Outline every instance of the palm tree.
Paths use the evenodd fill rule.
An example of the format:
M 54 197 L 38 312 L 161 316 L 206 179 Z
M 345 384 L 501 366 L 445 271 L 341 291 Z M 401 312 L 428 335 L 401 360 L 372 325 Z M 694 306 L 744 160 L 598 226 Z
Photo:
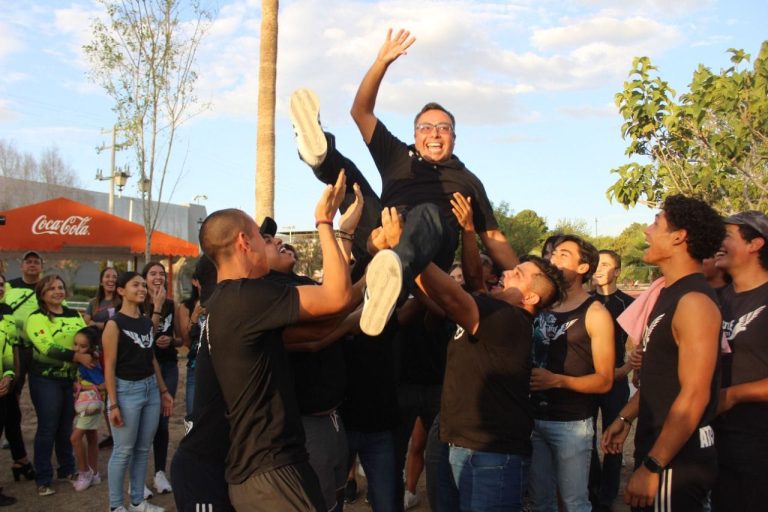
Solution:
M 278 0 L 262 0 L 262 15 L 260 45 L 259 87 L 258 102 L 256 192 L 256 219 L 260 224 L 265 216 L 274 217 L 274 202 L 275 124 L 276 70 L 278 35 Z

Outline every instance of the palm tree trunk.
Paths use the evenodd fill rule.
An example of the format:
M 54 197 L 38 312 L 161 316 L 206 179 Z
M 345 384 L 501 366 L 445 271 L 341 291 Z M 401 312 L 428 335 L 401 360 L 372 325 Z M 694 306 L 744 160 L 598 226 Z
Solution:
M 262 14 L 260 48 L 259 86 L 258 103 L 257 142 L 256 197 L 256 219 L 260 224 L 265 216 L 274 216 L 275 113 L 276 81 L 276 70 L 278 35 L 278 0 L 262 0 Z

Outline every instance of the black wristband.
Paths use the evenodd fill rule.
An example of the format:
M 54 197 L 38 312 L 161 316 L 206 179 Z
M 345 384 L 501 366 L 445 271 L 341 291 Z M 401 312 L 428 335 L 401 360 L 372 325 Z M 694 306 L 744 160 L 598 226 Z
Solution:
M 654 473 L 659 474 L 663 473 L 664 468 L 659 461 L 652 456 L 648 455 L 643 459 L 642 463 L 650 472 Z
M 115 409 L 119 409 L 119 404 L 115 403 L 110 405 L 107 408 L 108 411 L 111 411 Z

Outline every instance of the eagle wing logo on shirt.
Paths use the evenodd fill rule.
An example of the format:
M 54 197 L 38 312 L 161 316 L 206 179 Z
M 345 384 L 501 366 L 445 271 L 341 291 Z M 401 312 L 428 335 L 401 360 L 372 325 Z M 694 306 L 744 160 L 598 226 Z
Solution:
M 729 341 L 731 341 L 740 333 L 746 331 L 749 324 L 758 317 L 761 312 L 766 308 L 766 304 L 752 311 L 743 315 L 737 320 L 732 320 L 728 322 L 723 321 L 723 330 L 725 338 Z
M 651 323 L 647 325 L 644 332 L 642 341 L 643 351 L 645 351 L 649 340 L 651 336 L 653 331 L 665 315 L 665 312 L 654 319 Z
M 545 313 L 537 318 L 538 322 L 535 328 L 538 332 L 541 341 L 548 345 L 551 342 L 563 335 L 572 325 L 578 321 L 578 318 L 573 319 L 561 325 L 557 326 L 555 315 Z
M 142 348 L 146 349 L 151 347 L 153 343 L 153 338 L 151 333 L 144 335 L 133 332 L 131 331 L 125 330 L 122 332 L 136 344 Z
M 173 315 L 169 313 L 163 320 L 162 324 L 159 329 L 158 331 L 159 333 L 163 333 L 168 331 L 172 324 L 173 319 Z
M 457 340 L 461 338 L 465 331 L 463 327 L 459 326 L 458 325 L 454 336 L 454 340 Z

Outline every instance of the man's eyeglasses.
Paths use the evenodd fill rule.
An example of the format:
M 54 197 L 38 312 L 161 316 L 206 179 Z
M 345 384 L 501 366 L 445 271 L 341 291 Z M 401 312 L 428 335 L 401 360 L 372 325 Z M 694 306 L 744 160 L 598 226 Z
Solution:
M 415 126 L 417 132 L 421 134 L 430 134 L 434 130 L 436 130 L 438 134 L 449 134 L 453 131 L 453 126 L 449 123 L 440 123 L 436 124 L 428 123 L 420 123 Z

